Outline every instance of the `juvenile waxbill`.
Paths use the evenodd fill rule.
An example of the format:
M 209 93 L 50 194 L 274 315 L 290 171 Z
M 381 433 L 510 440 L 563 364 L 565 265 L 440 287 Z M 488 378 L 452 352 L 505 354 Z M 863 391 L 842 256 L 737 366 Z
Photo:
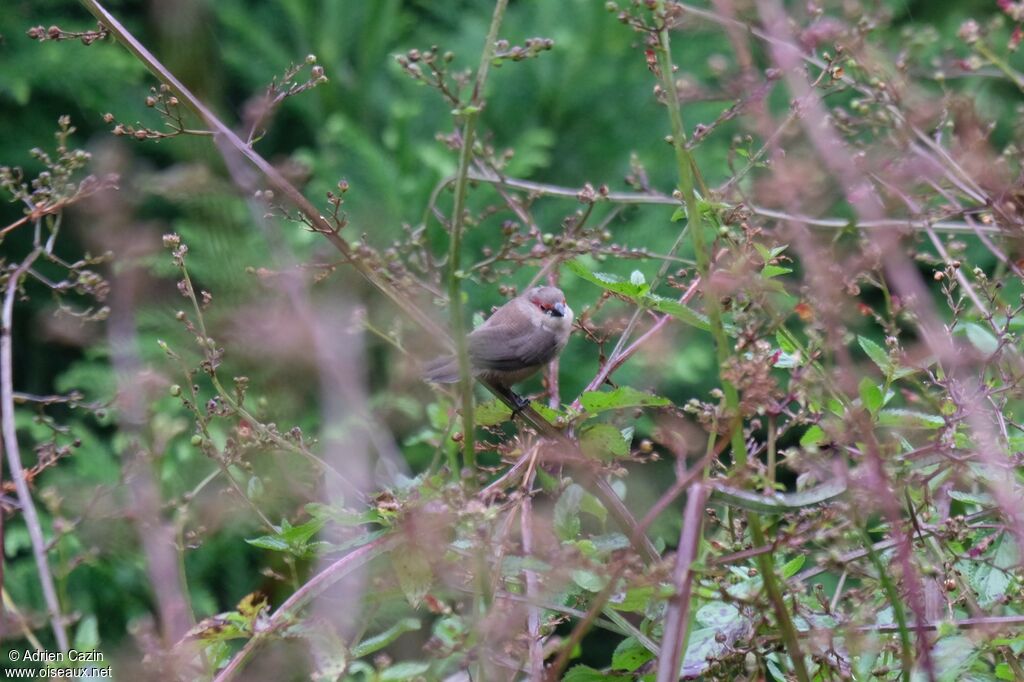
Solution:
M 549 286 L 538 286 L 530 289 L 503 305 L 467 337 L 467 349 L 474 376 L 495 383 L 521 408 L 527 403 L 509 390 L 511 386 L 526 379 L 558 356 L 568 341 L 574 316 L 561 289 Z M 458 362 L 453 356 L 442 356 L 426 364 L 424 375 L 428 381 L 440 383 L 456 383 L 459 379 Z

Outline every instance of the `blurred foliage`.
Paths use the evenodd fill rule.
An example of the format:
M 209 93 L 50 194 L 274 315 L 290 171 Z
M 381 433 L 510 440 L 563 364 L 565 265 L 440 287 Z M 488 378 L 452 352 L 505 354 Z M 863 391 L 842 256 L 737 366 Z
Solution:
M 210 417 L 205 435 L 194 428 L 215 391 L 202 382 L 203 403 L 190 412 L 170 387 L 190 384 L 186 371 L 209 356 L 174 314 L 186 304 L 175 287 L 181 272 L 156 245 L 161 234 L 176 233 L 190 248 L 187 269 L 197 291 L 211 291 L 214 303 L 203 313 L 211 336 L 226 347 L 220 377 L 248 376 L 246 404 L 260 422 L 278 424 L 278 435 L 296 449 L 319 444 L 290 432 L 352 434 L 351 425 L 323 424 L 316 364 L 276 366 L 259 347 L 259 332 L 239 328 L 239 319 L 284 305 L 274 274 L 298 263 L 323 265 L 312 298 L 327 309 L 357 307 L 379 335 L 363 334 L 368 395 L 374 418 L 388 427 L 413 475 L 430 472 L 416 493 L 438 501 L 452 494 L 431 466 L 452 444 L 451 405 L 418 380 L 416 363 L 393 349 L 396 342 L 421 357 L 429 345 L 343 263 L 320 236 L 277 218 L 260 227 L 207 137 L 140 143 L 112 136 L 103 114 L 156 129 L 161 121 L 144 101 L 156 82 L 132 56 L 110 40 L 94 44 L 30 40 L 25 34 L 34 25 L 86 31 L 94 26 L 87 12 L 68 0 L 8 0 L 0 14 L 0 161 L 35 174 L 42 168 L 26 151 L 49 144 L 59 115 L 70 115 L 98 170 L 119 172 L 126 236 L 113 270 L 139 265 L 152 277 L 136 309 L 139 354 L 155 376 L 146 437 L 163 446 L 154 460 L 166 512 L 178 529 L 194 619 L 213 618 L 239 636 L 251 634 L 262 611 L 246 597 L 259 590 L 279 605 L 311 574 L 325 523 L 391 529 L 394 518 L 339 518 L 343 513 L 305 505 L 316 498 L 316 468 L 290 451 L 267 447 L 234 464 L 235 479 L 275 527 L 269 530 L 224 482 L 204 485 L 215 468 L 211 452 L 229 450 L 251 424 Z M 449 237 L 427 209 L 439 184 L 455 172 L 457 156 L 437 137 L 452 130 L 451 106 L 404 74 L 393 58 L 414 48 L 454 51 L 453 69 L 475 68 L 492 5 L 461 0 L 122 2 L 111 10 L 215 111 L 235 122 L 273 78 L 313 54 L 330 81 L 285 101 L 256 147 L 318 203 L 345 178 L 346 238 L 383 249 L 404 244 L 410 230 L 424 224 L 429 250 L 441 258 Z M 59 594 L 80 649 L 139 650 L 153 625 L 154 596 L 132 519 L 126 517 L 123 464 L 131 445 L 110 412 L 117 386 L 106 336 L 88 325 L 59 322 L 54 298 L 37 294 L 15 309 L 14 389 L 38 395 L 78 390 L 93 408 L 20 406 L 16 416 L 26 443 L 55 438 L 44 413 L 79 439 L 75 452 L 33 482 L 48 535 L 58 538 L 52 553 Z M 641 38 L 594 0 L 512 1 L 500 34 L 515 45 L 536 34 L 553 39 L 556 49 L 524 64 L 505 62 L 494 69 L 483 118 L 484 142 L 497 150 L 514 149 L 506 175 L 571 188 L 604 184 L 625 191 L 624 177 L 643 167 L 650 186 L 666 192 L 677 183 L 666 112 L 654 99 Z M 658 352 L 633 358 L 614 377 L 621 391 L 654 392 L 680 406 L 720 385 L 712 340 L 690 313 L 626 287 L 606 301 L 594 272 L 609 273 L 640 287 L 655 278 L 661 259 L 597 255 L 563 269 L 561 284 L 576 311 L 599 310 L 619 331 L 637 302 L 681 319 Z M 995 14 L 990 2 L 934 3 L 922 1 L 874 3 L 890 10 L 892 21 L 870 35 L 880 49 L 913 55 L 915 83 L 935 95 L 964 90 L 993 125 L 992 143 L 1002 146 L 1020 137 L 1019 90 L 991 73 L 968 80 L 954 67 L 969 51 L 954 38 L 965 17 Z M 743 93 L 723 89 L 721 75 L 735 69 L 735 57 L 722 30 L 707 23 L 693 23 L 675 40 L 673 57 L 693 94 L 684 107 L 687 126 L 708 125 Z M 457 649 L 466 623 L 440 610 L 424 625 L 378 594 L 353 659 L 387 649 L 420 661 L 418 644 Z M 556 529 L 565 542 L 590 529 L 596 538 L 573 546 L 596 564 L 626 545 L 605 527 L 604 508 L 579 486 L 561 489 L 557 481 L 541 481 L 553 498 Z M 616 213 L 599 203 L 592 223 L 607 219 L 612 243 L 665 255 L 679 234 L 673 206 L 632 206 Z M 4 588 L 47 643 L 43 601 L 24 523 L 14 515 L 4 527 Z M 629 402 L 621 393 L 614 412 L 581 432 L 583 443 L 611 461 L 655 433 L 654 419 L 629 410 L 662 403 Z M 867 317 L 849 335 L 864 334 L 858 359 L 887 380 L 861 388 L 857 398 L 881 425 L 905 399 L 886 395 L 900 368 L 885 364 L 882 329 Z M 650 655 L 636 640 L 599 632 L 583 644 L 582 663 L 637 671 Z M 737 119 L 718 126 L 695 152 L 711 187 L 732 176 L 727 161 L 747 130 Z M 563 402 L 581 394 L 600 366 L 596 345 L 575 334 L 561 360 L 560 385 Z M 694 615 L 693 650 L 684 663 L 698 671 L 722 627 L 741 632 L 749 625 L 723 603 Z M 88 209 L 69 211 L 57 254 L 69 260 L 107 248 Z M 472 220 L 464 245 L 475 260 L 499 243 L 500 221 L 486 215 L 496 195 L 480 190 L 471 196 Z M 648 509 L 672 474 L 667 461 L 631 470 L 628 499 L 638 509 Z M 398 590 L 416 607 L 429 591 L 429 562 L 412 556 L 398 572 Z M 548 198 L 531 207 L 540 230 L 557 234 L 581 204 Z M 482 315 L 504 300 L 496 283 L 477 277 L 465 280 L 469 311 Z M 676 546 L 682 519 L 672 510 L 653 523 L 649 534 L 659 549 Z M 622 611 L 652 618 L 651 584 L 620 596 Z M 988 600 L 999 599 L 1002 576 L 971 567 L 968 577 Z M 598 574 L 579 571 L 571 590 L 580 605 L 604 587 Z M 1 247 L 9 265 L 32 245 L 28 229 L 5 236 Z M 949 638 L 941 651 L 967 670 L 976 652 L 961 639 Z M 825 430 L 788 434 L 778 447 L 825 445 Z M 539 269 L 536 259 L 499 282 L 522 290 Z M 991 270 L 995 259 L 974 241 L 964 249 L 971 265 Z M 4 620 L 4 648 L 26 648 L 13 618 Z M 990 551 L 997 569 L 1015 561 L 1008 537 Z M 409 679 L 426 671 L 411 661 L 375 679 Z M 982 350 L 996 339 L 969 325 L 963 333 Z M 0 208 L 0 225 L 22 217 L 21 205 Z M 776 114 L 787 110 L 787 94 L 780 89 L 769 101 Z M 687 240 L 678 254 L 680 268 L 691 268 L 693 253 Z M 503 422 L 501 407 L 485 405 L 479 418 Z M 198 526 L 178 505 L 190 492 Z M 760 589 L 760 581 L 745 574 L 736 591 Z M 326 541 L 333 552 L 353 539 L 343 533 Z M 580 666 L 565 679 L 599 679 Z M 1002 24 L 993 30 L 1005 43 L 1013 26 Z M 884 295 L 872 290 L 863 299 L 874 306 Z M 959 512 L 976 508 L 971 500 L 959 500 Z M 789 293 L 787 316 L 800 299 Z M 784 579 L 801 567 L 785 564 Z M 782 480 L 795 489 L 795 471 Z M 1018 637 L 1005 645 L 1020 653 Z

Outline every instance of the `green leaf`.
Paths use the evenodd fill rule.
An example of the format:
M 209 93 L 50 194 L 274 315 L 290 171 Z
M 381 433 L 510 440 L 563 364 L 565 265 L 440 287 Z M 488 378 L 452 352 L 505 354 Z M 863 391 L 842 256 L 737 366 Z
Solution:
M 417 608 L 429 591 L 433 583 L 434 577 L 430 563 L 422 549 L 411 544 L 407 544 L 391 552 L 389 556 L 403 592 L 412 607 Z
M 598 498 L 585 490 L 580 502 L 580 511 L 590 514 L 599 520 L 602 524 L 606 521 L 607 515 L 607 511 Z
M 739 609 L 733 605 L 721 602 L 712 602 L 701 607 L 695 614 L 696 621 L 703 626 L 722 629 L 738 621 L 741 615 Z
M 562 682 L 631 682 L 634 678 L 630 675 L 609 675 L 602 672 L 589 666 L 583 665 L 577 665 L 568 670 L 562 678 Z
M 77 627 L 74 637 L 73 645 L 78 651 L 96 650 L 99 646 L 99 639 L 97 623 L 97 617 L 91 614 L 82 618 Z
M 558 411 L 549 407 L 548 405 L 537 401 L 532 401 L 530 404 L 531 408 L 537 412 L 546 420 L 550 423 L 554 424 L 559 417 L 564 415 Z
M 872 379 L 868 377 L 864 377 L 859 384 L 859 391 L 862 403 L 867 410 L 873 414 L 877 412 L 882 406 L 884 397 L 881 390 Z
M 629 588 L 625 593 L 616 593 L 610 598 L 608 603 L 611 608 L 620 611 L 643 613 L 655 595 L 655 588 L 651 586 Z
M 826 438 L 826 434 L 820 426 L 816 425 L 811 425 L 800 438 L 799 443 L 801 447 L 808 448 L 822 443 Z
M 415 618 L 403 618 L 386 630 L 362 641 L 352 649 L 352 656 L 357 659 L 373 653 L 389 645 L 404 633 L 419 630 L 422 622 Z
M 606 461 L 621 457 L 629 456 L 629 445 L 624 439 L 620 430 L 613 425 L 600 423 L 588 426 L 580 433 L 580 448 L 587 456 Z
M 1006 596 L 1011 582 L 1012 572 L 1017 565 L 1018 555 L 1016 544 L 1011 536 L 1004 532 L 993 544 L 987 553 L 985 561 L 976 563 L 977 567 L 973 572 L 968 574 L 971 587 L 977 592 L 979 605 L 983 607 L 989 607 L 997 603 Z
M 992 496 L 987 493 L 972 493 L 954 490 L 949 492 L 950 498 L 966 503 L 984 507 L 994 503 Z
M 713 484 L 712 498 L 745 510 L 766 513 L 783 513 L 826 502 L 836 498 L 845 493 L 847 486 L 844 480 L 838 478 L 805 490 L 793 493 L 775 493 L 768 495 L 762 493 L 734 488 L 720 483 Z
M 793 269 L 775 265 L 767 264 L 762 268 L 761 275 L 767 279 L 770 279 L 779 276 L 791 273 Z
M 477 425 L 484 427 L 494 426 L 505 423 L 511 419 L 512 411 L 506 404 L 499 400 L 495 399 L 481 404 L 476 407 L 475 418 Z
M 633 672 L 653 658 L 653 654 L 641 645 L 635 637 L 630 636 L 622 640 L 614 650 L 611 664 L 611 668 L 615 670 L 622 670 L 628 672 Z
M 645 282 L 637 283 L 625 280 L 615 275 L 603 273 L 593 273 L 577 260 L 573 260 L 564 264 L 572 273 L 604 289 L 637 301 L 651 289 Z
M 327 547 L 327 543 L 308 541 L 326 524 L 327 518 L 323 517 L 317 517 L 297 526 L 292 526 L 286 519 L 282 521 L 277 533 L 246 540 L 248 544 L 261 548 L 276 551 L 288 552 L 300 558 L 315 556 L 317 552 Z
M 721 631 L 716 627 L 695 629 L 690 635 L 687 650 L 681 668 L 679 676 L 689 679 L 697 677 L 706 671 L 710 664 L 709 659 L 715 658 L 723 654 L 729 646 L 728 640 L 720 642 L 716 641 Z
M 575 540 L 580 533 L 581 525 L 579 513 L 584 491 L 582 487 L 577 484 L 572 484 L 563 491 L 555 505 L 553 513 L 553 524 L 556 535 L 563 541 Z
M 796 574 L 803 566 L 806 560 L 806 555 L 800 555 L 784 564 L 780 570 L 783 577 L 787 579 Z
M 418 676 L 422 675 L 428 671 L 430 667 L 429 662 L 402 662 L 389 667 L 382 671 L 377 679 L 381 682 L 405 682 Z
M 796 345 L 792 342 L 790 338 L 780 330 L 781 331 L 776 332 L 776 341 L 780 349 L 785 353 L 792 354 L 798 350 Z
M 999 346 L 998 339 L 988 330 L 976 323 L 967 323 L 965 327 L 967 338 L 976 348 L 987 356 L 995 353 Z
M 884 348 L 873 341 L 863 336 L 858 336 L 858 342 L 862 349 L 887 377 L 894 368 L 887 353 Z
M 681 303 L 675 300 L 651 294 L 645 298 L 645 303 L 654 310 L 671 316 L 686 324 L 705 331 L 710 331 L 710 322 L 706 316 L 693 310 Z M 727 326 L 727 332 L 734 333 L 732 329 Z
M 596 391 L 588 391 L 581 396 L 580 401 L 584 409 L 591 414 L 596 414 L 609 410 L 642 407 L 663 407 L 673 404 L 667 398 L 640 391 L 627 386 L 623 386 L 608 392 Z
M 588 570 L 577 569 L 572 572 L 572 578 L 574 583 L 581 588 L 589 592 L 597 593 L 604 589 L 607 584 L 607 578 L 596 573 Z
M 933 648 L 931 653 L 935 669 L 938 674 L 936 679 L 940 682 L 957 682 L 962 679 L 981 653 L 981 646 L 968 637 L 960 634 L 946 637 L 938 641 Z M 922 681 L 928 679 L 919 665 L 910 679 L 914 682 Z
M 628 298 L 638 305 L 670 315 L 687 324 L 706 331 L 711 329 L 708 318 L 677 301 L 653 294 L 639 271 L 635 271 L 628 282 L 614 275 L 602 273 L 593 273 L 577 260 L 566 262 L 566 267 L 576 275 L 606 290 Z M 736 333 L 731 328 L 727 326 L 728 333 Z
M 878 425 L 888 427 L 911 428 L 922 428 L 933 429 L 943 427 L 946 423 L 944 418 L 940 416 L 927 414 L 910 410 L 892 408 L 881 410 L 878 415 Z

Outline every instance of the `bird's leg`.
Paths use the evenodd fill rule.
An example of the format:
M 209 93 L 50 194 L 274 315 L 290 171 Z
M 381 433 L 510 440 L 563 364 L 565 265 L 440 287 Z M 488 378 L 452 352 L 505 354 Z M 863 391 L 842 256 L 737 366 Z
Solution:
M 530 405 L 530 401 L 520 396 L 507 387 L 498 385 L 497 387 L 499 391 L 512 405 L 512 418 L 515 417 L 526 409 Z
M 522 397 L 509 389 L 509 394 L 514 404 L 513 409 L 513 417 L 519 414 L 527 408 L 530 404 L 530 400 Z

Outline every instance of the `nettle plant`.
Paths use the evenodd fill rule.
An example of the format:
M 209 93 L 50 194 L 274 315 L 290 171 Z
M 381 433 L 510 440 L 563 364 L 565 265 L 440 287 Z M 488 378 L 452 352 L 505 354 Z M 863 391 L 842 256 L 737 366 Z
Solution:
M 1003 2 L 991 23 L 967 23 L 949 49 L 927 34 L 890 48 L 879 38 L 892 19 L 883 9 L 808 10 L 792 17 L 770 0 L 737 14 L 724 2 L 713 11 L 661 0 L 608 3 L 609 21 L 634 35 L 638 66 L 651 81 L 650 105 L 663 109 L 676 186 L 658 189 L 636 158 L 621 191 L 604 182 L 578 188 L 509 177 L 511 154 L 485 132 L 488 90 L 496 68 L 525 68 L 559 46 L 542 36 L 517 44 L 500 36 L 507 2 L 498 0 L 476 69 L 439 45 L 409 49 L 395 58 L 399 67 L 452 109 L 453 128 L 437 137 L 457 158 L 457 171 L 434 191 L 423 221 L 390 246 L 362 237 L 342 208 L 352 188 L 344 180 L 316 206 L 257 151 L 275 108 L 330 77 L 311 56 L 273 82 L 236 129 L 222 122 L 97 2 L 83 0 L 101 24 L 92 49 L 128 48 L 160 81 L 146 100 L 165 125 L 115 123 L 113 134 L 142 142 L 190 134 L 213 137 L 234 180 L 251 196 L 252 221 L 271 230 L 294 223 L 325 238 L 342 258 L 308 278 L 288 278 L 279 264 L 262 272 L 285 296 L 307 330 L 326 404 L 336 392 L 347 404 L 334 424 L 327 408 L 316 436 L 282 424 L 250 376 L 233 373 L 232 349 L 205 319 L 218 304 L 188 273 L 188 245 L 176 233 L 164 236 L 184 302 L 176 317 L 193 346 L 164 342 L 170 394 L 189 417 L 187 439 L 209 466 L 198 484 L 148 508 L 156 528 L 171 507 L 171 555 L 145 543 L 160 617 L 159 637 L 144 642 L 147 670 L 184 678 L 247 679 L 297 656 L 315 679 L 717 679 L 1021 679 L 1021 513 L 1019 396 L 1024 364 L 1016 343 L 1021 317 L 1019 129 L 1001 135 L 964 97 L 979 70 L 1024 90 L 1005 53 L 1019 44 L 1020 8 Z M 577 330 L 600 368 L 578 397 L 563 396 L 554 366 L 530 406 L 514 415 L 503 399 L 484 399 L 466 370 L 467 282 L 489 284 L 508 297 L 520 290 L 507 282 L 522 269 L 579 293 Z M 393 461 L 372 475 L 368 451 L 387 464 L 387 439 L 350 356 L 331 355 L 339 340 L 356 345 L 361 331 L 421 360 L 423 333 L 464 360 L 456 391 L 435 393 L 420 431 L 402 446 L 429 444 L 435 456 L 415 477 Z M 288 597 L 275 606 L 251 593 L 234 610 L 196 621 L 179 563 L 203 537 L 202 517 L 188 505 L 216 482 L 264 529 L 244 542 L 283 556 Z M 656 368 L 682 341 L 713 346 L 717 387 L 684 401 L 614 380 L 617 370 L 639 359 Z M 700 89 L 673 60 L 673 41 L 697 31 L 723 31 L 735 55 L 715 84 L 730 102 L 713 121 L 694 125 L 684 114 Z M 388 329 L 355 312 L 340 337 L 324 332 L 309 286 L 351 266 L 400 320 Z M 662 211 L 675 242 L 665 253 L 615 237 L 624 209 Z M 302 494 L 258 470 L 262 454 L 274 453 L 306 489 L 307 505 L 268 505 L 275 493 L 302 500 Z M 709 141 L 738 130 L 729 142 L 727 181 L 708 185 L 701 153 Z M 155 444 L 124 401 L 117 417 L 143 454 Z M 575 202 L 556 231 L 534 218 L 541 203 Z M 31 189 L 5 171 L 4 186 L 29 203 L 27 221 L 44 225 Z M 30 475 L 19 467 L 12 474 L 29 528 Z M 5 379 L 4 440 L 39 438 L 8 425 L 12 394 Z M 7 264 L 8 305 L 30 267 Z M 49 216 L 85 190 L 44 197 Z M 83 36 L 55 28 L 29 32 L 37 40 Z M 47 601 L 61 647 L 61 604 Z M 465 236 L 486 231 L 486 245 L 470 249 Z M 651 530 L 668 517 L 678 539 Z M 450 327 L 435 322 L 434 303 L 448 311 Z

